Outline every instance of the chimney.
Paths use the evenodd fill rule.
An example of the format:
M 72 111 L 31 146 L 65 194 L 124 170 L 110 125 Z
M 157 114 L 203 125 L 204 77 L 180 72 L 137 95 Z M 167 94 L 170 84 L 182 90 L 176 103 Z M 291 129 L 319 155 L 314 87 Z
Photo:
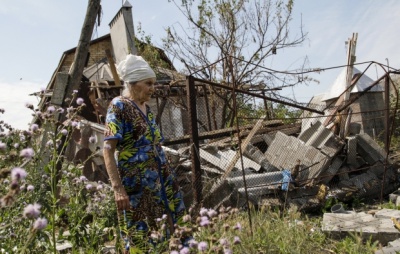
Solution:
M 116 64 L 118 64 L 121 60 L 125 59 L 126 55 L 131 54 L 137 55 L 137 50 L 134 43 L 134 39 L 135 37 L 134 32 L 134 28 L 132 14 L 132 5 L 126 0 L 121 8 L 109 24 L 110 28 L 110 32 L 112 45 Z

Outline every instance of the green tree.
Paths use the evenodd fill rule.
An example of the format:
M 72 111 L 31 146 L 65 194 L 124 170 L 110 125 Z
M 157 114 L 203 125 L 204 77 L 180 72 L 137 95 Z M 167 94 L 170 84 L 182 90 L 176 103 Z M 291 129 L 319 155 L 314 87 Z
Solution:
M 301 28 L 293 36 L 289 31 L 289 25 L 292 17 L 293 1 L 271 0 L 252 1 L 248 0 L 171 0 L 188 19 L 188 29 L 179 24 L 167 28 L 167 37 L 163 39 L 164 49 L 172 58 L 182 62 L 187 72 L 197 77 L 242 89 L 254 87 L 272 88 L 277 80 L 281 84 L 292 84 L 299 80 L 296 76 L 281 75 L 277 73 L 272 73 L 269 69 L 265 68 L 267 59 L 284 48 L 298 46 L 305 40 L 306 35 Z M 222 116 L 221 127 L 233 125 L 234 120 L 234 113 L 231 91 L 214 91 L 213 95 L 222 100 Z M 245 99 L 240 99 L 238 109 L 249 101 Z

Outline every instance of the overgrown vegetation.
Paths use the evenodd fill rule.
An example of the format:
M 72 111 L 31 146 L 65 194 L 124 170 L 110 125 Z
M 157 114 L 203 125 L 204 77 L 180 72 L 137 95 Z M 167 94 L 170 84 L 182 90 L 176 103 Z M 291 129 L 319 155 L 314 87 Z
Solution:
M 49 106 L 42 112 L 30 105 L 26 105 L 40 120 L 39 124 L 31 124 L 30 130 L 13 130 L 11 126 L 2 122 L 0 140 L 0 192 L 1 202 L 0 233 L 0 253 L 57 253 L 56 245 L 66 240 L 72 244 L 67 253 L 107 253 L 103 247 L 112 245 L 119 251 L 117 222 L 115 214 L 116 210 L 111 189 L 107 183 L 97 182 L 89 182 L 82 174 L 82 165 L 71 164 L 63 155 L 73 129 L 80 127 L 76 116 L 85 105 L 81 98 L 74 98 L 78 108 L 69 107 L 65 109 Z M 145 240 L 154 243 L 152 253 L 367 253 L 371 253 L 377 249 L 377 244 L 369 241 L 365 242 L 356 234 L 336 242 L 320 230 L 320 218 L 309 218 L 304 214 L 289 210 L 281 211 L 264 208 L 257 209 L 251 208 L 251 226 L 247 212 L 232 208 L 222 208 L 218 211 L 202 208 L 198 211 L 189 209 L 183 221 L 169 240 L 164 238 L 165 219 L 159 218 L 159 229 L 153 229 Z M 59 124 L 54 120 L 63 112 L 67 112 L 68 124 Z M 91 138 L 89 142 L 98 142 Z

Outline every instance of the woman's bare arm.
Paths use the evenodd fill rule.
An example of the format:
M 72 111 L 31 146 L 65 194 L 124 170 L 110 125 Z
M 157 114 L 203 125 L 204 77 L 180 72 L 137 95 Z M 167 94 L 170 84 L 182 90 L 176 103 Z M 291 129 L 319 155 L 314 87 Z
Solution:
M 122 184 L 118 171 L 116 162 L 114 157 L 117 141 L 112 139 L 113 140 L 108 140 L 104 141 L 104 147 L 108 147 L 103 149 L 103 153 L 105 164 L 112 188 L 113 188 L 114 192 L 115 199 L 118 210 L 125 210 L 129 209 L 130 204 L 129 203 L 129 198 Z

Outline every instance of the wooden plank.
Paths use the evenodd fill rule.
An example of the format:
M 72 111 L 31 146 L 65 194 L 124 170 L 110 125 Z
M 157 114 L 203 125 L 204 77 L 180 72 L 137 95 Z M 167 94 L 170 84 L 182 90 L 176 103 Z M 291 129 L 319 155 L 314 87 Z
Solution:
M 262 126 L 262 124 L 265 118 L 265 116 L 262 117 L 262 118 L 258 120 L 254 127 L 250 132 L 244 141 L 241 145 L 241 149 L 243 152 L 247 146 L 252 138 L 256 133 Z M 222 180 L 226 178 L 229 173 L 230 173 L 235 166 L 236 163 L 240 157 L 240 152 L 238 151 L 231 161 L 229 165 L 226 167 L 226 171 L 225 172 L 221 178 Z
M 106 54 L 110 67 L 114 81 L 116 86 L 121 86 L 120 78 L 119 77 L 116 69 L 114 60 L 109 49 L 107 49 L 105 50 Z

